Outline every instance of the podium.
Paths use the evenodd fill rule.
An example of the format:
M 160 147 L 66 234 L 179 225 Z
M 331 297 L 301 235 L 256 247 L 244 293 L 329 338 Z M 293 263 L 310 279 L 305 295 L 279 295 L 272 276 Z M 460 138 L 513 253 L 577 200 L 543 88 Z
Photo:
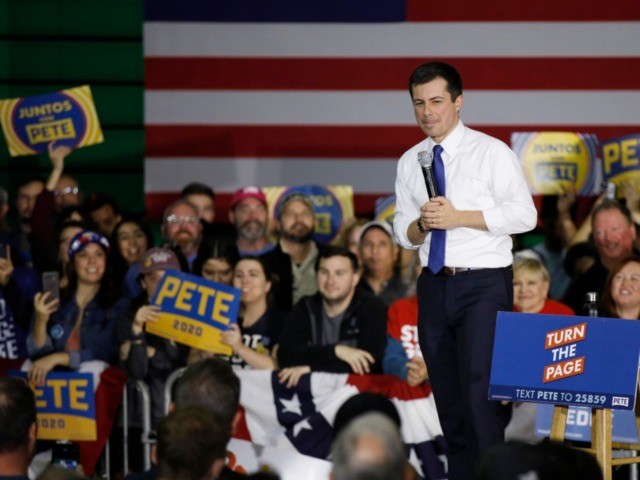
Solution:
M 612 459 L 612 449 L 640 450 L 640 444 L 620 443 L 612 442 L 612 409 L 633 410 L 636 402 L 640 348 L 640 322 L 617 319 L 499 312 L 496 323 L 489 399 L 551 404 L 555 405 L 550 436 L 552 440 L 564 441 L 569 406 L 592 407 L 592 435 L 590 452 L 594 454 L 602 468 L 605 479 L 612 479 L 612 466 L 635 463 L 640 463 L 640 458 Z

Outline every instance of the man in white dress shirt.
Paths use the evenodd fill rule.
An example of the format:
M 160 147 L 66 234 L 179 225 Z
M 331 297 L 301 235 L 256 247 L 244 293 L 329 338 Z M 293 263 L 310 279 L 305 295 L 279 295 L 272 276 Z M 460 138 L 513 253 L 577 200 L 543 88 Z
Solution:
M 512 311 L 513 305 L 511 235 L 531 230 L 536 225 L 537 213 L 516 156 L 503 142 L 464 126 L 458 117 L 463 101 L 461 77 L 452 66 L 436 61 L 419 66 L 410 77 L 409 88 L 417 122 L 427 138 L 407 151 L 400 159 L 397 170 L 394 230 L 398 243 L 405 248 L 419 249 L 423 270 L 418 280 L 419 317 L 418 322 L 419 342 L 427 364 L 440 420 L 448 447 L 449 480 L 474 479 L 477 461 L 487 448 L 504 440 L 505 414 L 499 403 L 487 400 L 496 316 L 497 311 Z M 439 196 L 429 200 L 417 153 L 423 151 L 431 155 Z

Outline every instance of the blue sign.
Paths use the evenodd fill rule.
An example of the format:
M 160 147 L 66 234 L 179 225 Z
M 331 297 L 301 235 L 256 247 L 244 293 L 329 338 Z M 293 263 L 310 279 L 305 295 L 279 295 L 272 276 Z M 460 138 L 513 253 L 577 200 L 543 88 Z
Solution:
M 568 440 L 591 442 L 591 431 L 592 415 L 591 408 L 587 407 L 580 407 L 570 406 L 568 412 L 564 438 Z M 638 430 L 634 411 L 624 410 L 612 410 L 612 441 L 617 442 L 638 444 Z M 536 418 L 536 434 L 540 436 L 550 436 L 550 432 L 553 416 L 554 406 L 541 404 L 537 405 Z
M 8 143 L 10 154 L 15 156 L 46 152 L 49 143 L 56 142 L 56 146 L 65 145 L 74 148 L 103 142 L 103 137 L 89 85 L 33 97 L 10 99 L 0 101 L 0 122 Z
M 640 347 L 640 322 L 616 319 L 531 314 L 508 312 L 499 312 L 497 317 L 489 395 L 491 400 L 505 400 L 631 410 L 635 405 Z

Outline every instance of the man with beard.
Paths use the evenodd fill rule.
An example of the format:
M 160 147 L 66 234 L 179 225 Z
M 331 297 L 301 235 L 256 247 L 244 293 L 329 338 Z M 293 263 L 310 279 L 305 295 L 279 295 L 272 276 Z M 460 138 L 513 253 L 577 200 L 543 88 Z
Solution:
M 318 256 L 318 247 L 313 239 L 315 220 L 315 216 L 312 201 L 308 196 L 300 192 L 292 192 L 284 197 L 276 208 L 276 219 L 275 224 L 276 230 L 279 234 L 279 242 L 273 250 L 264 255 L 264 259 L 268 266 L 278 277 L 278 283 L 274 291 L 274 302 L 276 307 L 285 311 L 291 310 L 291 306 L 299 301 L 302 297 L 316 293 L 317 289 L 315 278 L 315 263 Z
M 203 264 L 209 256 L 210 247 L 202 241 L 202 235 L 203 227 L 195 207 L 183 198 L 171 204 L 166 208 L 163 216 L 162 233 L 165 244 L 175 252 L 179 258 L 182 270 L 199 274 Z
M 280 381 L 290 387 L 296 384 L 301 376 L 312 371 L 365 374 L 370 373 L 379 373 L 386 342 L 386 306 L 372 294 L 357 288 L 359 274 L 357 256 L 342 247 L 327 247 L 318 255 L 316 277 L 319 293 L 304 298 L 296 304 L 287 319 L 279 340 L 278 363 L 282 369 L 279 374 Z
M 268 212 L 266 196 L 257 186 L 248 186 L 236 191 L 232 197 L 230 207 L 229 217 L 237 232 L 236 246 L 240 257 L 249 255 L 258 256 L 268 253 L 276 246 L 267 239 L 267 228 Z

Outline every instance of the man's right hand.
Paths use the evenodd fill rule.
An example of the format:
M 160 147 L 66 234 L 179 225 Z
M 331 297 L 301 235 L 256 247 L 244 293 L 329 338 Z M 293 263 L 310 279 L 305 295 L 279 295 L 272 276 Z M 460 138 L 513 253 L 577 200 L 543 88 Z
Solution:
M 341 360 L 349 364 L 353 372 L 359 374 L 366 374 L 370 372 L 370 364 L 375 363 L 375 360 L 371 354 L 364 350 L 344 345 L 335 345 L 335 355 Z

